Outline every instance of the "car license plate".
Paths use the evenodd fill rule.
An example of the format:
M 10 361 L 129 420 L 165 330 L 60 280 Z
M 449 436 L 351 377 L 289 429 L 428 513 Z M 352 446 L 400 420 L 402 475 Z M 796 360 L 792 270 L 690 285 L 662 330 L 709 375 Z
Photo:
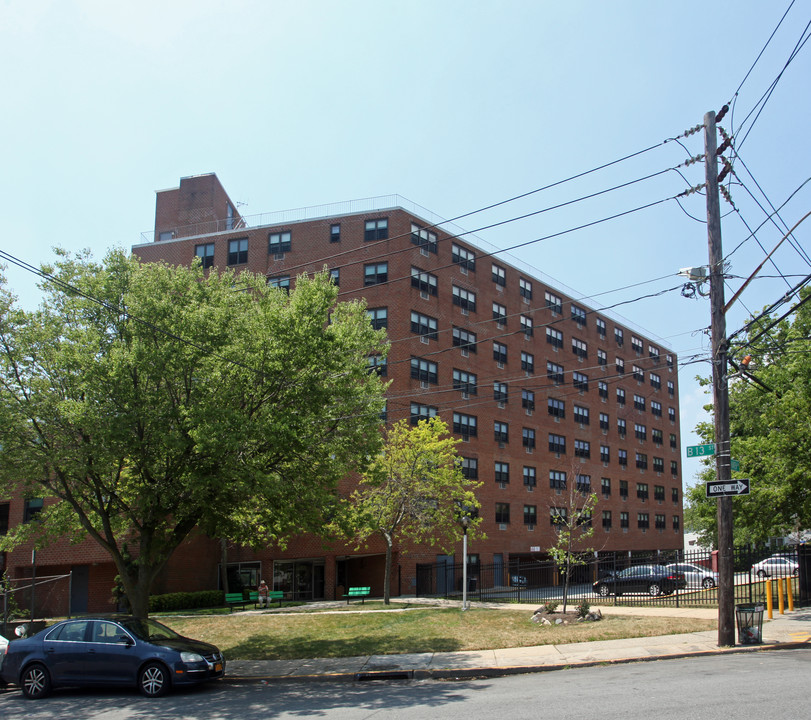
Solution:
M 217 672 L 221 672 L 222 670 L 222 664 L 220 663 L 216 663 L 214 667 L 216 673 Z

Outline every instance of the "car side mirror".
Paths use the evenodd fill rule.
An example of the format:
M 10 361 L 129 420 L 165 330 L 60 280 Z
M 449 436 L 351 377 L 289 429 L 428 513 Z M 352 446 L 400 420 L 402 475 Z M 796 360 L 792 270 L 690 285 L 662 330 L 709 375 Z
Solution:
M 126 635 L 120 635 L 118 638 L 118 642 L 130 646 L 133 644 L 132 638 L 130 636 Z

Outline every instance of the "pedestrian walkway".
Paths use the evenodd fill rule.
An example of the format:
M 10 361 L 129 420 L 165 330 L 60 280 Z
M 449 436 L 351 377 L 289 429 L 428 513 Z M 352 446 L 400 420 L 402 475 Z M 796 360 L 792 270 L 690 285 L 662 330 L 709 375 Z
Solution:
M 232 661 L 228 663 L 227 682 L 325 681 L 351 681 L 381 679 L 436 679 L 492 677 L 522 673 L 548 671 L 581 666 L 631 662 L 737 652 L 754 652 L 778 648 L 782 649 L 811 647 L 811 611 L 803 609 L 781 615 L 775 613 L 773 621 L 763 617 L 763 643 L 756 645 L 739 645 L 729 648 L 718 648 L 718 634 L 716 630 L 674 635 L 490 650 L 364 656 L 343 658 L 268 661 Z M 606 616 L 618 614 L 717 619 L 717 609 L 606 606 L 599 609 Z M 508 609 L 526 609 L 529 617 L 537 606 L 509 604 Z

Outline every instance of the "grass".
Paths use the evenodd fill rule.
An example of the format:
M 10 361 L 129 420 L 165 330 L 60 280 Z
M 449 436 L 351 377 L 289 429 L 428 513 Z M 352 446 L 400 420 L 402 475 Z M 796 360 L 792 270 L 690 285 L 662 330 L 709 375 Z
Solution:
M 528 610 L 472 609 L 463 613 L 457 608 L 416 608 L 403 611 L 369 612 L 377 604 L 369 603 L 362 607 L 348 606 L 350 610 L 364 609 L 368 612 L 234 614 L 227 616 L 162 617 L 158 618 L 181 634 L 216 644 L 229 659 L 262 660 L 345 657 L 382 654 L 463 651 L 665 635 L 715 629 L 717 621 L 688 618 L 611 616 L 609 611 L 601 622 L 546 627 L 531 622 Z

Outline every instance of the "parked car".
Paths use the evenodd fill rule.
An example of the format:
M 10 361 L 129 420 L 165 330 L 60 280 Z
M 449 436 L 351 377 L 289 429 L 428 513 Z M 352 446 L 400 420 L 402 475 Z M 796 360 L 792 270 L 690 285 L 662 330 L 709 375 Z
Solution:
M 640 565 L 631 567 L 616 573 L 610 572 L 606 574 L 593 584 L 593 589 L 596 594 L 605 597 L 613 593 L 617 595 L 628 593 L 647 593 L 653 596 L 672 594 L 676 589 L 685 588 L 687 584 L 683 573 L 678 573 L 662 565 Z
M 773 556 L 754 564 L 750 571 L 759 578 L 794 575 L 798 574 L 798 563 L 793 560 L 783 556 Z
M 6 683 L 19 685 L 25 697 L 35 699 L 47 696 L 52 688 L 70 686 L 136 686 L 146 697 L 160 697 L 176 685 L 188 685 L 223 677 L 225 672 L 225 660 L 219 649 L 212 645 L 184 637 L 158 622 L 130 617 L 83 617 L 62 621 L 30 637 L 12 641 L 7 646 L 0 676 Z
M 4 636 L 0 635 L 0 671 L 2 671 L 2 667 L 4 659 L 5 653 L 5 649 L 9 642 Z M 0 677 L 0 686 L 3 686 L 4 684 L 3 680 Z
M 705 567 L 689 563 L 673 563 L 665 566 L 671 570 L 678 573 L 683 573 L 687 582 L 687 586 L 696 588 L 700 587 L 706 589 L 715 588 L 718 584 L 718 572 L 713 571 Z

